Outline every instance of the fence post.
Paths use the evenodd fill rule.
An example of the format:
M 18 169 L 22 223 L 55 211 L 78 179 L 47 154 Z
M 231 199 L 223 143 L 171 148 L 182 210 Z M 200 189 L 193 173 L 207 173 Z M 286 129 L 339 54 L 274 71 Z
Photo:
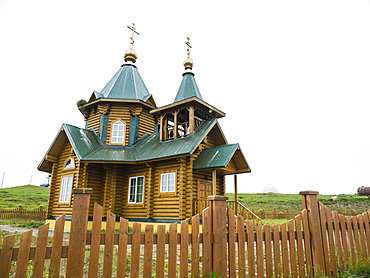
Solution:
M 211 211 L 211 219 L 212 223 L 211 232 L 213 234 L 212 255 L 212 265 L 211 269 L 215 272 L 217 271 L 217 277 L 223 274 L 223 277 L 227 277 L 227 245 L 226 222 L 226 200 L 229 198 L 225 196 L 221 196 L 211 195 L 213 196 L 208 196 L 207 201 L 208 199 Z
M 319 210 L 319 205 L 317 197 L 318 193 L 317 191 L 301 191 L 300 193 L 302 196 L 302 205 L 305 210 L 306 208 L 308 212 L 309 228 L 311 236 L 311 243 L 313 263 L 314 271 L 318 271 L 320 273 L 314 273 L 319 275 L 326 273 L 324 256 L 323 249 L 323 245 L 321 229 L 321 224 Z
M 83 277 L 83 272 L 86 240 L 87 228 L 88 216 L 89 212 L 90 194 L 92 193 L 92 189 L 88 188 L 74 188 L 71 193 L 74 194 L 72 215 L 70 236 L 67 262 L 66 277 Z

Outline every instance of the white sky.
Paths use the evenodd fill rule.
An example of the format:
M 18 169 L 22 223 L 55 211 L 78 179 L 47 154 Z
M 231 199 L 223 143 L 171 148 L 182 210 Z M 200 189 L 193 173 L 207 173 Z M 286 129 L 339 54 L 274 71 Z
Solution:
M 84 121 L 75 103 L 80 98 L 88 99 L 93 90 L 100 91 L 121 66 L 124 52 L 129 46 L 131 33 L 126 26 L 134 22 L 140 35 L 135 37 L 134 48 L 139 56 L 136 64 L 143 79 L 159 107 L 173 102 L 182 78 L 183 68 L 182 62 L 186 57 L 186 36 L 191 39 L 195 78 L 204 100 L 228 115 L 219 121 L 229 143 L 239 143 L 253 173 L 238 176 L 239 192 L 262 192 L 265 186 L 273 185 L 282 193 L 297 193 L 302 190 L 316 190 L 323 194 L 356 193 L 358 186 L 370 186 L 370 0 L 332 1 L 275 1 L 181 1 L 122 1 L 0 0 L 0 182 L 5 171 L 4 187 L 28 184 L 32 175 L 32 184 L 44 183 L 45 173 L 37 172 L 37 167 L 63 123 L 84 127 Z M 233 179 L 227 179 L 227 192 L 233 192 Z

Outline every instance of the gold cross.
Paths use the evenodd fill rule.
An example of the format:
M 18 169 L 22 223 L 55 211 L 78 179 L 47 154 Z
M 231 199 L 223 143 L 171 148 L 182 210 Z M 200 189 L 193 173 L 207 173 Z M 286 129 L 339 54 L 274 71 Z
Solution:
M 188 36 L 187 39 L 188 40 L 185 44 L 189 47 L 187 48 L 188 54 L 187 54 L 189 58 L 190 56 L 190 48 L 192 48 L 190 44 L 190 39 Z
M 139 34 L 136 30 L 135 25 L 136 24 L 132 23 L 132 27 L 127 26 L 127 29 L 128 27 L 131 31 L 132 29 L 132 36 L 130 37 L 131 39 L 131 43 L 130 43 L 131 45 L 130 47 L 132 50 L 134 41 L 133 39 L 134 35 L 135 32 L 138 36 Z

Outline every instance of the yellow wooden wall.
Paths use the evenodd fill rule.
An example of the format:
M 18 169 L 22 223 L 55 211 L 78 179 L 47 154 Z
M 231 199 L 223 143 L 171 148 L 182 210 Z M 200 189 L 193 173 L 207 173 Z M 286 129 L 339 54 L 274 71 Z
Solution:
M 94 129 L 98 136 L 100 136 L 100 128 L 101 114 L 98 110 L 97 107 L 93 107 L 95 108 L 90 109 L 88 118 L 88 122 L 87 129 L 90 130 Z

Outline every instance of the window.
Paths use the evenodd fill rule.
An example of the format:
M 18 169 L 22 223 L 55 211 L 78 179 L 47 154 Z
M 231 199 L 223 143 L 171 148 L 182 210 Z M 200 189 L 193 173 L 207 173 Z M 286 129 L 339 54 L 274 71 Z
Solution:
M 69 176 L 67 177 L 63 177 L 61 183 L 60 193 L 59 202 L 62 203 L 70 203 L 72 185 L 73 181 L 73 176 Z
M 124 123 L 123 123 L 119 120 L 117 120 L 117 121 L 113 123 L 112 128 L 111 139 L 111 143 L 115 144 L 119 144 L 124 142 L 124 131 L 125 127 Z
M 161 192 L 175 192 L 175 172 L 171 172 L 169 173 L 165 173 L 161 174 Z
M 64 165 L 64 169 L 70 169 L 75 167 L 74 163 L 74 159 L 73 158 L 69 158 L 69 160 L 68 158 Z
M 144 176 L 141 176 L 137 177 L 131 177 L 129 181 L 129 198 L 128 203 L 130 204 L 134 204 L 143 203 L 144 183 Z

